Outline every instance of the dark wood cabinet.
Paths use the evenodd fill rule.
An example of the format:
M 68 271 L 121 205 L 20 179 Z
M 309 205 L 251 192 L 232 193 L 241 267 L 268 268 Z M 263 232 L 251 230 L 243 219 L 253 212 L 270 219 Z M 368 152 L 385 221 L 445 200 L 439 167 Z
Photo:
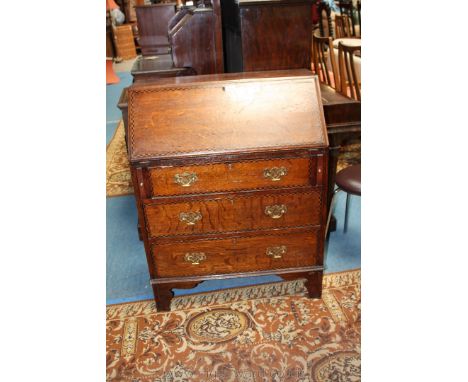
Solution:
M 311 61 L 312 9 L 312 1 L 298 0 L 281 0 L 277 1 L 263 0 L 222 0 L 223 33 L 225 56 L 225 64 L 226 72 L 232 72 L 310 68 Z
M 192 68 L 195 74 L 212 74 L 224 72 L 221 11 L 220 0 L 205 1 L 200 7 L 185 7 L 179 10 L 169 23 L 169 41 L 171 48 L 171 52 L 175 67 L 183 67 Z
M 151 56 L 170 53 L 170 46 L 168 38 L 168 27 L 170 19 L 175 15 L 176 7 L 176 2 L 172 3 L 162 3 L 150 5 L 141 5 L 135 7 L 137 20 L 139 40 L 138 40 L 141 50 L 142 56 Z
M 270 274 L 278 274 L 286 280 L 304 278 L 310 297 L 320 297 L 323 267 L 323 258 L 327 204 L 328 172 L 328 143 L 318 81 L 308 70 L 175 77 L 134 83 L 128 90 L 128 150 L 142 236 L 144 242 L 152 284 L 158 309 L 169 310 L 173 288 L 192 288 L 204 280 Z

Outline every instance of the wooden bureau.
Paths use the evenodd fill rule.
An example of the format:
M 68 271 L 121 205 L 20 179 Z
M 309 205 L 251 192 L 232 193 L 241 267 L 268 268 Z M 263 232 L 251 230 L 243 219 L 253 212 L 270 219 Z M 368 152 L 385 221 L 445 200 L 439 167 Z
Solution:
M 154 293 L 158 309 L 169 311 L 173 288 L 193 288 L 203 280 L 276 274 L 287 280 L 305 278 L 310 297 L 320 297 L 321 289 L 327 204 L 328 141 L 317 78 L 305 70 L 277 72 L 259 72 L 168 78 L 132 84 L 128 92 L 128 149 L 141 229 Z

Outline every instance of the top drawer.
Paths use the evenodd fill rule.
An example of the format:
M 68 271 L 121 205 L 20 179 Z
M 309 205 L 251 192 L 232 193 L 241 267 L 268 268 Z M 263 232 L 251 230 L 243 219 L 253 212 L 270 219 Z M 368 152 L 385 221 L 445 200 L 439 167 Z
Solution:
M 317 160 L 314 156 L 309 158 L 278 159 L 268 160 L 255 160 L 232 163 L 219 163 L 215 164 L 169 167 L 149 167 L 149 178 L 152 196 L 160 196 L 227 191 L 250 189 L 254 189 L 311 186 L 315 185 Z

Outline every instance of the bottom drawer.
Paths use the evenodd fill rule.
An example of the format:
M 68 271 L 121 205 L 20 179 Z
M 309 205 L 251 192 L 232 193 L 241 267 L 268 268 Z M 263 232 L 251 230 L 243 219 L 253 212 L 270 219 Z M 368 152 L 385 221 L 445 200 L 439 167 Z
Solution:
M 318 238 L 318 230 L 308 231 L 308 232 L 267 235 L 262 235 L 251 237 L 190 241 L 165 244 L 153 244 L 152 249 L 152 256 L 157 276 L 162 277 L 197 276 L 215 274 L 236 273 L 319 265 Z

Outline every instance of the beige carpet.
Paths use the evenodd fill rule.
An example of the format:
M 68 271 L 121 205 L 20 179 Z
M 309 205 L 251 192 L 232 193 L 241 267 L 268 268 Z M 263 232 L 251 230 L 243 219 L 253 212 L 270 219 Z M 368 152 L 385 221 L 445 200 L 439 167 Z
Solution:
M 113 137 L 107 147 L 106 156 L 106 196 L 111 197 L 132 194 L 133 190 L 128 159 L 127 154 L 125 140 L 125 133 L 123 121 L 120 121 Z
M 279 381 L 356 382 L 360 380 L 360 270 L 325 275 L 322 299 L 310 299 L 304 296 L 305 291 L 302 282 L 273 283 L 262 286 L 238 288 L 174 299 L 171 312 L 157 313 L 154 302 L 148 301 L 107 306 L 107 381 L 153 382 L 174 381 Z
M 355 164 L 361 164 L 361 145 L 360 140 L 356 140 L 340 148 L 339 157 L 338 155 L 337 172 L 338 172 L 345 168 Z

